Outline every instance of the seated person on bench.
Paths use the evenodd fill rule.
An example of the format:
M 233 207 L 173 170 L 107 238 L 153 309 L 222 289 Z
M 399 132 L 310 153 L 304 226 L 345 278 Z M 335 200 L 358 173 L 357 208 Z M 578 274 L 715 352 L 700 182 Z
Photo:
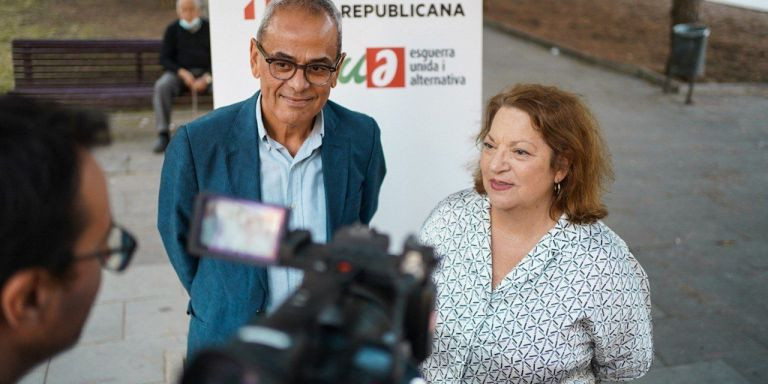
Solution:
M 159 136 L 154 148 L 155 153 L 163 153 L 170 139 L 169 126 L 173 96 L 178 96 L 185 87 L 198 94 L 206 92 L 210 89 L 212 79 L 211 74 L 211 67 L 209 21 L 200 18 L 201 0 L 177 0 L 176 8 L 179 19 L 171 23 L 166 29 L 163 40 L 160 60 L 165 72 L 156 82 L 154 88 L 153 102 L 156 124 Z

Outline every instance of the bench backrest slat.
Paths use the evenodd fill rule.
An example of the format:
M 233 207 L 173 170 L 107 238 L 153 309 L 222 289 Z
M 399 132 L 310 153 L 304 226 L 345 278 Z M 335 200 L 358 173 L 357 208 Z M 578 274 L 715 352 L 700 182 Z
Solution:
M 159 64 L 159 53 L 162 43 L 158 40 L 13 40 L 12 45 L 14 76 L 17 88 L 60 86 L 64 87 L 79 86 L 102 86 L 106 84 L 128 84 L 150 86 L 162 74 L 162 68 Z
M 50 99 L 65 103 L 97 107 L 151 107 L 151 97 L 153 90 L 153 83 L 161 76 L 163 69 L 159 62 L 161 40 L 32 40 L 12 40 L 12 62 L 14 74 L 15 88 L 12 92 L 29 96 Z M 211 96 L 201 96 L 202 100 L 211 100 Z M 184 97 L 175 99 L 176 102 L 185 102 Z
M 136 52 L 143 52 L 150 51 L 159 52 L 161 45 L 161 40 L 138 39 L 132 40 L 102 39 L 75 39 L 45 40 L 15 39 L 12 44 L 14 48 L 25 49 L 63 49 L 70 52 L 86 51 L 97 52 L 104 52 L 108 51 L 125 52 L 131 51 Z

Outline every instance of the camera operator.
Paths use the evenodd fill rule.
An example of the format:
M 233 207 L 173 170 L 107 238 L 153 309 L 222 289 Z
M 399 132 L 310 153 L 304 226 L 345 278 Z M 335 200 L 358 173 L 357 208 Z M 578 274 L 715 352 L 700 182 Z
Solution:
M 101 281 L 100 268 L 122 271 L 129 262 L 136 244 L 132 236 L 113 223 L 109 208 L 105 175 L 89 151 L 92 146 L 109 142 L 109 135 L 105 116 L 91 112 L 65 109 L 58 106 L 17 97 L 0 95 L 0 240 L 0 369 L 0 383 L 14 382 L 37 364 L 70 347 L 77 341 L 92 306 Z

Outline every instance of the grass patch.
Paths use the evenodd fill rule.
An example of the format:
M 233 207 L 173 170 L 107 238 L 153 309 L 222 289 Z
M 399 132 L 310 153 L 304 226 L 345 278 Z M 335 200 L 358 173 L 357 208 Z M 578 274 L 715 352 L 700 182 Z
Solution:
M 3 0 L 3 10 L 0 14 L 0 93 L 14 89 L 11 44 L 12 39 L 82 39 L 139 38 L 160 39 L 166 25 L 176 18 L 175 11 L 175 0 L 81 0 L 77 1 L 63 0 Z

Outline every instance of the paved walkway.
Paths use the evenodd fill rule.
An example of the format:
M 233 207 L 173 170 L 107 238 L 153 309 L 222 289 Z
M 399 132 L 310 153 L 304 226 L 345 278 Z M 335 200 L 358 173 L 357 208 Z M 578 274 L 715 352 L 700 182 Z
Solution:
M 697 87 L 693 106 L 683 105 L 684 94 L 666 95 L 643 81 L 587 65 L 486 28 L 484 48 L 484 99 L 498 91 L 503 85 L 518 82 L 539 82 L 553 84 L 585 95 L 601 123 L 613 155 L 616 179 L 607 201 L 612 215 L 605 221 L 625 239 L 650 276 L 654 306 L 656 358 L 652 371 L 638 383 L 768 383 L 768 262 L 768 122 L 768 96 L 765 92 L 745 91 L 738 87 Z M 174 381 L 184 351 L 187 320 L 184 313 L 186 297 L 164 255 L 155 228 L 157 186 L 162 157 L 149 153 L 152 142 L 151 112 L 114 115 L 113 123 L 118 142 L 97 154 L 109 176 L 114 216 L 138 235 L 141 245 L 135 262 L 124 276 L 105 273 L 101 293 L 78 346 L 32 372 L 23 383 L 161 383 Z M 177 122 L 191 118 L 188 112 L 175 115 Z

